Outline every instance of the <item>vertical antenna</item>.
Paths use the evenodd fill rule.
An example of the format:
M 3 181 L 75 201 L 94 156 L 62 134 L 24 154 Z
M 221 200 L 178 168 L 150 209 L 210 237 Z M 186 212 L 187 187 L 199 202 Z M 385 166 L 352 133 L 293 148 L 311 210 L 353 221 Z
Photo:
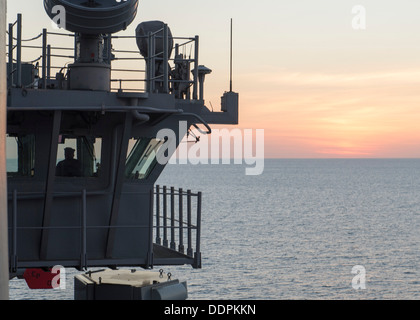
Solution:
M 230 34 L 230 92 L 232 92 L 232 74 L 233 56 L 233 20 L 231 17 Z

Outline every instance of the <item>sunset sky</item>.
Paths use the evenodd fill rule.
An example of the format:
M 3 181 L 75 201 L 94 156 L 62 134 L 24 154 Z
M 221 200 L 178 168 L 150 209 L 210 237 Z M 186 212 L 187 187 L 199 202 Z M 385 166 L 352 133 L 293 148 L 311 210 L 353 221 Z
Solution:
M 267 158 L 391 158 L 420 157 L 420 2 L 416 0 L 391 1 L 387 0 L 297 0 L 293 1 L 273 0 L 205 0 L 141 0 L 136 19 L 124 34 L 132 35 L 138 23 L 148 20 L 162 20 L 169 24 L 173 34 L 179 36 L 200 36 L 200 62 L 214 71 L 206 79 L 206 102 L 216 109 L 220 108 L 220 97 L 229 87 L 229 36 L 230 18 L 234 23 L 234 90 L 240 94 L 240 129 L 265 129 L 265 150 Z M 49 18 L 43 10 L 43 0 L 8 0 L 8 21 L 15 21 L 18 11 L 24 15 L 24 37 L 28 38 L 38 34 L 44 26 L 52 30 Z M 351 25 L 355 15 L 351 11 L 356 4 L 366 8 L 366 30 L 354 30 Z

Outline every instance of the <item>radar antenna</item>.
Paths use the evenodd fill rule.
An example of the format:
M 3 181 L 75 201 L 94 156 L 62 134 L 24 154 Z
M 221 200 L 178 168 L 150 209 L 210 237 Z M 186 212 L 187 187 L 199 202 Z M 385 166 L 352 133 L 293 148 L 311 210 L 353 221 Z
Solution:
M 124 1 L 108 0 L 44 0 L 44 8 L 50 18 L 54 20 L 55 14 L 54 6 L 63 6 L 66 13 L 66 24 L 65 29 L 72 32 L 86 34 L 109 34 L 118 32 L 125 29 L 133 21 L 136 16 L 138 7 L 138 0 L 128 0 Z
M 231 17 L 230 32 L 230 92 L 232 92 L 232 86 L 233 68 L 233 20 Z

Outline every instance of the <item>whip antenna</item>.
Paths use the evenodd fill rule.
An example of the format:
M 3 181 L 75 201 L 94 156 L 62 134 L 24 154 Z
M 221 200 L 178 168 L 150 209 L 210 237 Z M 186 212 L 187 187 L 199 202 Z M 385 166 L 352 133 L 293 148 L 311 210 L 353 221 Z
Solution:
M 231 17 L 230 32 L 230 92 L 232 92 L 232 79 L 233 57 L 233 20 Z

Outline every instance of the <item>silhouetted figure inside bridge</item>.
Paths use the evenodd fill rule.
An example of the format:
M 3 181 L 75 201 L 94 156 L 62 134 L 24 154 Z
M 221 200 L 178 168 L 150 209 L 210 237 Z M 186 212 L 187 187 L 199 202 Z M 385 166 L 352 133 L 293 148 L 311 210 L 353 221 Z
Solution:
M 56 176 L 74 177 L 78 177 L 82 176 L 82 169 L 80 161 L 76 159 L 74 159 L 74 156 L 75 150 L 71 148 L 65 148 L 64 151 L 65 156 L 65 160 L 61 161 L 57 164 L 56 171 Z

